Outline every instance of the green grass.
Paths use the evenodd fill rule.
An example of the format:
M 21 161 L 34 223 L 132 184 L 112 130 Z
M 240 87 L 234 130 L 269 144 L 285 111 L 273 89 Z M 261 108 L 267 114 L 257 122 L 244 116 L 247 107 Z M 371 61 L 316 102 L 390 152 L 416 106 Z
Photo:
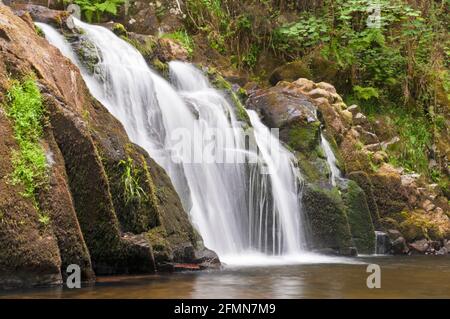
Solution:
M 391 157 L 391 162 L 396 165 L 402 166 L 409 170 L 429 176 L 428 161 L 428 149 L 432 143 L 432 136 L 428 129 L 430 125 L 427 120 L 421 117 L 417 117 L 400 111 L 400 114 L 393 114 L 394 122 L 400 137 L 400 144 L 390 151 Z
M 33 77 L 26 77 L 23 82 L 13 81 L 10 88 L 7 93 L 7 100 L 6 113 L 13 123 L 14 136 L 19 146 L 18 150 L 13 151 L 12 161 L 14 168 L 11 178 L 13 184 L 22 184 L 25 188 L 23 196 L 34 199 L 33 200 L 37 207 L 37 202 L 36 198 L 38 189 L 46 183 L 47 179 L 47 165 L 45 153 L 40 143 L 43 134 L 44 112 L 44 108 L 40 92 Z
M 123 196 L 126 204 L 128 204 L 132 202 L 136 202 L 140 203 L 148 199 L 146 193 L 140 185 L 139 176 L 138 178 L 138 173 L 134 167 L 133 161 L 131 158 L 127 158 L 127 160 L 121 160 L 118 165 L 120 169 L 122 169 L 121 177 L 121 181 L 123 185 Z

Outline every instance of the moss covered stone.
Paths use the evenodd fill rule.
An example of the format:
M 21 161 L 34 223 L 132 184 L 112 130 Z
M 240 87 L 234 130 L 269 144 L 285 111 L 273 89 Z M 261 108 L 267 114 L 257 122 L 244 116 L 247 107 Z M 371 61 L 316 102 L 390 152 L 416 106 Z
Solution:
M 269 81 L 272 85 L 276 85 L 279 81 L 286 81 L 291 82 L 296 80 L 300 78 L 306 78 L 311 79 L 312 77 L 311 72 L 309 68 L 306 64 L 301 61 L 295 61 L 286 64 L 282 66 L 275 69 L 270 76 Z
M 319 250 L 328 249 L 332 249 L 340 253 L 347 254 L 353 245 L 350 229 L 347 219 L 344 205 L 336 189 L 330 190 L 321 189 L 308 183 L 304 189 L 302 199 L 304 210 L 307 214 L 307 220 L 311 235 L 311 248 Z
M 342 197 L 345 207 L 347 217 L 354 244 L 358 250 L 359 253 L 368 254 L 372 254 L 375 250 L 375 231 L 364 191 L 360 188 L 356 182 L 348 180 L 341 187 Z

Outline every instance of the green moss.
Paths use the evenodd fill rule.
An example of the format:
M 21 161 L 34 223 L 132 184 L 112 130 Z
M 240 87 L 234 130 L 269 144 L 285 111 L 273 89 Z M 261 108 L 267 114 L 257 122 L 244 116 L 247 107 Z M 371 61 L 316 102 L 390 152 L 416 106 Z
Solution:
M 319 249 L 326 248 L 331 248 L 343 252 L 348 251 L 348 248 L 352 246 L 352 241 L 349 224 L 348 223 L 344 205 L 336 188 L 330 190 L 326 190 L 310 184 L 306 184 L 304 190 L 302 200 L 307 216 L 308 223 L 311 231 L 312 243 L 313 248 Z
M 342 188 L 342 196 L 344 204 L 345 204 L 346 212 L 353 240 L 357 248 L 359 253 L 370 254 L 375 251 L 375 231 L 364 191 L 353 181 L 350 180 L 345 187 Z
M 165 64 L 156 57 L 151 61 L 151 65 L 160 73 L 164 76 L 167 77 L 169 72 L 169 68 L 166 62 Z
M 26 77 L 23 82 L 13 81 L 7 93 L 7 98 L 6 113 L 13 123 L 14 136 L 19 146 L 18 150 L 13 151 L 12 160 L 14 168 L 11 178 L 14 184 L 22 184 L 25 190 L 23 194 L 26 197 L 32 199 L 37 207 L 37 190 L 47 182 L 47 164 L 44 150 L 40 144 L 40 140 L 43 134 L 43 128 L 45 120 L 44 109 L 40 92 L 33 77 Z
M 295 61 L 286 64 L 274 70 L 274 71 L 271 75 L 269 80 L 272 85 L 276 85 L 279 81 L 286 81 L 291 82 L 296 80 L 300 78 L 306 78 L 311 79 L 312 77 L 311 72 L 309 68 L 306 64 L 301 61 Z
M 401 216 L 404 220 L 400 224 L 400 230 L 403 235 L 407 241 L 411 242 L 417 240 L 423 239 L 434 240 L 441 240 L 444 238 L 444 234 L 440 230 L 438 226 L 430 220 L 428 216 L 423 213 L 417 212 L 410 212 L 402 211 Z
M 127 31 L 123 24 L 119 23 L 115 23 L 112 29 L 112 30 L 116 35 L 121 36 L 127 36 Z
M 154 39 L 150 37 L 146 38 L 143 42 L 141 42 L 135 39 L 131 39 L 131 38 L 125 35 L 120 35 L 121 39 L 122 39 L 130 44 L 138 50 L 147 61 L 151 61 L 153 57 L 154 53 L 154 51 L 157 45 L 157 41 Z
M 171 261 L 173 258 L 172 244 L 166 239 L 168 236 L 166 230 L 161 225 L 150 230 L 147 234 L 150 243 L 152 247 L 156 263 L 160 264 Z
M 45 34 L 42 29 L 42 27 L 41 29 L 38 25 L 34 25 L 35 30 L 37 35 L 38 35 L 43 38 L 45 38 Z
M 319 135 L 320 121 L 304 124 L 297 123 L 293 125 L 289 128 L 288 139 L 288 145 L 295 150 L 301 152 L 309 152 L 314 151 L 316 147 L 319 143 Z
M 226 80 L 223 77 L 215 68 L 208 68 L 207 74 L 213 86 L 220 90 L 224 90 L 231 99 L 235 108 L 236 119 L 245 123 L 250 127 L 251 125 L 249 117 L 242 102 L 241 101 L 240 96 L 246 96 L 245 90 L 241 89 L 237 93 L 233 91 L 232 85 Z

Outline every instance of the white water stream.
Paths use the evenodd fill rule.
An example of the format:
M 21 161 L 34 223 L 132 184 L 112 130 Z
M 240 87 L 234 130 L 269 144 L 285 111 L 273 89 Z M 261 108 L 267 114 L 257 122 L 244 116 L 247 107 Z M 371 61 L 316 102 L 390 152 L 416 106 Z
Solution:
M 255 112 L 247 111 L 253 128 L 244 132 L 242 123 L 236 119 L 233 106 L 219 90 L 213 89 L 202 72 L 190 64 L 179 62 L 170 62 L 170 83 L 153 71 L 136 49 L 105 28 L 85 23 L 73 18 L 75 25 L 83 31 L 83 37 L 96 46 L 99 60 L 93 75 L 88 72 L 77 57 L 73 48 L 60 33 L 48 25 L 39 23 L 49 42 L 59 48 L 61 52 L 78 65 L 91 92 L 124 126 L 131 140 L 146 149 L 155 160 L 166 169 L 185 207 L 203 238 L 206 246 L 216 251 L 223 260 L 238 263 L 249 258 L 258 263 L 264 263 L 264 255 L 272 260 L 280 255 L 298 260 L 298 256 L 305 256 L 305 239 L 302 222 L 303 213 L 300 203 L 302 178 L 295 164 L 294 157 L 262 123 Z M 328 143 L 323 138 L 322 143 L 329 159 L 334 181 L 339 175 L 334 156 Z M 211 150 L 223 160 L 205 158 L 205 149 Z M 255 149 L 245 148 L 248 136 L 258 144 Z

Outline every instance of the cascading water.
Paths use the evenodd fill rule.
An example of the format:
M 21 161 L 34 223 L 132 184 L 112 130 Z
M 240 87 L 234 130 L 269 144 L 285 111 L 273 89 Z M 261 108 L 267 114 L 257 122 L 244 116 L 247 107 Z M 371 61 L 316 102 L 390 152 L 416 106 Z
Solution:
M 331 147 L 331 146 L 322 133 L 321 136 L 321 143 L 326 156 L 327 162 L 330 169 L 331 174 L 330 179 L 332 186 L 336 186 L 338 181 L 342 176 L 340 169 L 337 166 L 337 160 Z
M 301 188 L 301 177 L 294 164 L 294 157 L 280 143 L 261 122 L 255 112 L 248 112 L 253 128 L 250 132 L 257 145 L 255 150 L 246 149 L 247 136 L 235 115 L 233 107 L 221 93 L 210 86 L 206 77 L 197 69 L 191 65 L 179 62 L 170 62 L 170 75 L 173 86 L 150 69 L 141 55 L 136 49 L 103 27 L 86 24 L 74 18 L 74 24 L 84 31 L 83 36 L 96 46 L 99 62 L 94 69 L 94 74 L 89 74 L 78 60 L 71 46 L 56 30 L 44 24 L 39 24 L 48 40 L 80 67 L 83 76 L 92 94 L 116 117 L 122 122 L 131 140 L 145 148 L 156 161 L 167 170 L 185 207 L 208 247 L 216 251 L 223 260 L 225 256 L 245 255 L 252 251 L 273 255 L 298 255 L 303 251 L 305 240 L 302 229 L 302 217 L 299 196 Z M 222 161 L 204 159 L 205 149 L 214 150 L 214 154 L 221 154 Z

